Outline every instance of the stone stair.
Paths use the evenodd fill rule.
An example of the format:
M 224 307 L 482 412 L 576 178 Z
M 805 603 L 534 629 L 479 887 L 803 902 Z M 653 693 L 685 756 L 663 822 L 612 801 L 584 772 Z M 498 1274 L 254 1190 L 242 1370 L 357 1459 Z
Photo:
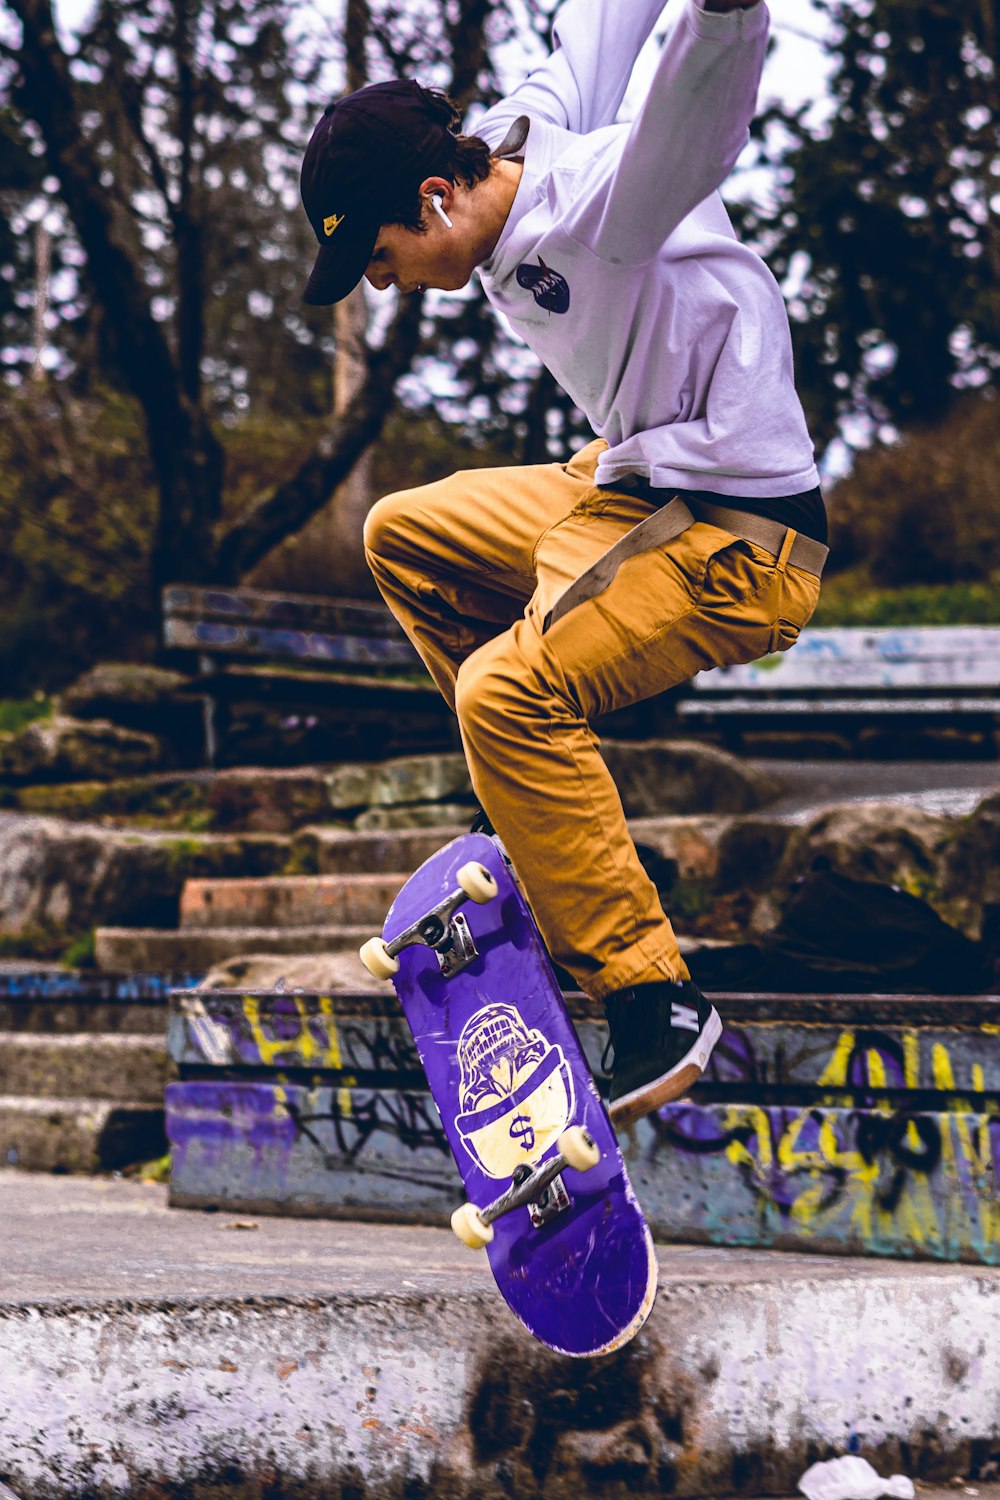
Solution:
M 321 873 L 297 876 L 188 880 L 182 893 L 179 928 L 98 928 L 95 941 L 97 967 L 113 971 L 189 969 L 200 973 L 237 956 L 253 953 L 292 955 L 321 953 L 354 955 L 364 940 L 380 930 L 386 911 L 412 870 L 462 828 L 438 828 L 354 833 L 322 828 L 311 830 L 310 857 Z M 358 984 L 367 978 L 359 965 Z
M 61 971 L 25 971 L 9 964 L 0 971 L 0 1164 L 27 1170 L 84 1173 L 118 1170 L 162 1156 L 166 1150 L 163 1102 L 165 1087 L 177 1075 L 166 1046 L 166 994 L 173 984 L 190 984 L 190 975 L 156 977 L 89 976 Z
M 350 964 L 362 942 L 380 929 L 387 909 L 411 873 L 446 842 L 467 830 L 461 826 L 444 825 L 419 828 L 357 831 L 318 826 L 300 830 L 295 840 L 295 860 L 313 873 L 298 875 L 187 879 L 180 898 L 178 927 L 98 927 L 94 941 L 97 968 L 112 972 L 185 970 L 201 973 L 247 955 L 303 956 L 316 954 L 345 956 Z M 672 876 L 675 925 L 689 937 L 731 937 L 725 932 L 702 931 L 687 920 L 712 905 L 724 921 L 725 901 L 713 898 L 718 882 L 756 883 L 762 893 L 792 833 L 792 825 L 761 814 L 632 818 L 628 823 L 636 841 L 658 856 L 662 870 Z M 370 982 L 360 964 L 351 982 L 356 989 Z

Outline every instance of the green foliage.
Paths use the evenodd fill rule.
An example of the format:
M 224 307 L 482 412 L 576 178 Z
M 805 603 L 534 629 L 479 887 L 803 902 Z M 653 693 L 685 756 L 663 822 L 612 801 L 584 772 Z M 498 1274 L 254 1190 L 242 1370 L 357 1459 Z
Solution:
M 388 417 L 381 440 L 373 452 L 372 491 L 375 496 L 432 482 L 459 470 L 508 465 L 517 461 L 514 449 L 515 438 L 509 430 L 482 430 L 475 425 L 449 422 L 432 412 L 417 413 L 400 406 Z
M 853 570 L 824 581 L 819 603 L 811 622 L 815 626 L 892 626 L 962 624 L 1000 624 L 1000 573 L 991 582 L 914 586 L 893 589 L 876 587 L 864 570 Z
M 50 717 L 53 705 L 51 700 L 40 694 L 25 700 L 0 700 L 0 734 L 14 734 L 36 720 Z
M 956 386 L 996 381 L 1000 363 L 1000 254 L 995 207 L 1000 156 L 1000 115 L 996 85 L 1000 15 L 997 3 L 915 6 L 908 0 L 816 0 L 831 20 L 834 107 L 818 126 L 817 112 L 773 110 L 755 126 L 779 172 L 774 202 L 748 206 L 742 214 L 743 230 L 758 243 L 789 294 L 798 380 L 814 437 L 823 448 L 851 414 L 907 426 L 936 417 L 946 409 Z
M 858 456 L 853 472 L 829 494 L 832 569 L 864 567 L 876 585 L 951 584 L 990 580 L 1000 566 L 1000 399 L 989 392 L 961 400 L 948 420 L 907 432 L 905 439 L 889 447 L 874 448 Z
M 124 1168 L 122 1175 L 127 1178 L 135 1178 L 142 1182 L 161 1183 L 166 1183 L 170 1181 L 171 1158 L 169 1151 L 161 1157 L 148 1161 Z
M 147 579 L 157 498 L 136 403 L 111 387 L 96 385 L 82 394 L 69 382 L 39 384 L 0 393 L 0 679 L 9 693 L 57 692 L 98 659 L 149 661 L 157 651 L 156 610 Z M 488 439 L 429 414 L 418 415 L 401 407 L 392 416 L 374 456 L 374 494 L 426 482 L 454 469 L 512 462 L 508 434 Z M 262 413 L 255 409 L 226 433 L 227 477 L 223 519 L 238 517 L 261 491 L 289 478 L 327 425 L 319 420 Z M 0 732 L 10 732 L 49 710 L 46 704 L 0 707 Z
M 64 929 L 47 923 L 31 925 L 16 932 L 0 932 L 0 959 L 51 961 L 73 967 L 93 965 L 93 933 L 69 933 Z
M 147 660 L 154 649 L 153 612 L 146 581 L 155 496 L 135 402 L 107 389 L 79 398 L 65 388 L 37 385 L 4 393 L 0 402 L 0 678 L 9 692 L 57 691 L 101 656 L 125 660 Z
M 79 935 L 66 946 L 61 956 L 61 961 L 64 966 L 71 969 L 84 969 L 93 967 L 95 963 L 95 946 L 96 934 L 95 929 L 91 929 L 84 933 Z

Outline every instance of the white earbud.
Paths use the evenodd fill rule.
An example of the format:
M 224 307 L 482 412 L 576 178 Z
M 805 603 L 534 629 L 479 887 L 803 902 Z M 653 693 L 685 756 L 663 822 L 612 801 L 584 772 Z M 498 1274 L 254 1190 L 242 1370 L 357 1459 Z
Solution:
M 430 203 L 432 208 L 443 222 L 448 229 L 453 228 L 453 224 L 443 207 L 443 202 L 440 195 L 435 194 L 430 196 Z

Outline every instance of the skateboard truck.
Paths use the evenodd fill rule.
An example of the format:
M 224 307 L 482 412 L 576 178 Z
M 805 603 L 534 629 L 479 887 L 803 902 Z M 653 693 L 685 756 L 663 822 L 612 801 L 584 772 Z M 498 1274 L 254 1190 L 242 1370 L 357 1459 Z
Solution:
M 371 937 L 360 948 L 360 957 L 368 972 L 378 979 L 391 979 L 399 970 L 398 954 L 410 946 L 424 945 L 435 951 L 443 975 L 448 979 L 468 966 L 479 956 L 466 917 L 457 909 L 468 900 L 482 905 L 496 897 L 498 887 L 494 876 L 484 865 L 473 860 L 461 866 L 456 873 L 457 888 L 432 907 L 427 913 L 387 943 L 381 937 Z
M 471 1202 L 464 1203 L 452 1214 L 451 1225 L 456 1236 L 471 1248 L 482 1248 L 493 1240 L 493 1222 L 520 1207 L 528 1207 L 532 1222 L 538 1229 L 571 1206 L 571 1199 L 560 1174 L 568 1167 L 584 1173 L 598 1164 L 600 1151 L 589 1132 L 583 1126 L 571 1126 L 558 1137 L 556 1155 L 540 1165 L 530 1166 L 526 1163 L 515 1171 L 510 1188 L 490 1204 L 481 1209 Z
M 539 1195 L 526 1204 L 533 1225 L 537 1230 L 572 1206 L 572 1201 L 560 1171 L 539 1192 L 536 1183 L 535 1188 Z M 525 1163 L 520 1165 L 515 1171 L 513 1178 L 514 1184 L 519 1186 L 530 1181 L 534 1174 L 533 1169 Z

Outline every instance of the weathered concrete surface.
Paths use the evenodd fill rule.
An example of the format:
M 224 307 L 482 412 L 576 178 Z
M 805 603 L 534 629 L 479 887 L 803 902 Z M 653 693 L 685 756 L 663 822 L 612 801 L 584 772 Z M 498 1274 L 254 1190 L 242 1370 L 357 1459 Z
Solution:
M 99 922 L 171 923 L 177 920 L 180 892 L 187 877 L 266 875 L 282 870 L 290 851 L 289 841 L 276 835 L 188 835 L 116 830 L 18 814 L 0 814 L 0 932 L 26 939 L 39 929 L 78 933 Z
M 189 679 L 182 673 L 142 663 L 101 662 L 86 671 L 60 694 L 60 705 L 64 711 L 76 718 L 85 720 L 104 719 L 125 727 L 176 738 L 179 717 L 193 732 L 201 729 L 201 700 L 189 692 Z
M 984 799 L 969 817 L 961 818 L 891 801 L 861 801 L 829 808 L 795 829 L 773 874 L 773 888 L 758 901 L 751 920 L 751 931 L 762 932 L 773 926 L 782 904 L 797 880 L 814 868 L 829 867 L 851 877 L 896 886 L 928 902 L 942 918 L 975 940 L 980 937 L 985 906 L 1000 897 L 1000 881 L 995 873 L 1000 863 L 1000 798 Z
M 0 1163 L 32 1172 L 71 1173 L 85 1174 L 118 1169 L 128 1164 L 161 1157 L 167 1148 L 162 1104 L 153 1105 L 88 1097 L 59 1099 L 6 1094 L 0 1096 Z M 4 1258 L 6 1262 L 8 1227 L 4 1216 Z
M 642 1336 L 610 1359 L 574 1362 L 553 1357 L 520 1332 L 492 1285 L 486 1264 L 441 1231 L 167 1213 L 161 1189 L 113 1182 L 63 1182 L 7 1175 L 0 1180 L 8 1230 L 0 1324 L 0 1452 L 5 1480 L 22 1500 L 75 1496 L 323 1496 L 520 1500 L 789 1493 L 808 1464 L 854 1446 L 882 1472 L 942 1480 L 979 1471 L 1000 1455 L 1000 1272 L 660 1246 L 660 1297 Z
M 626 1162 L 654 1233 L 689 1242 L 815 1252 L 902 1256 L 1000 1265 L 1000 1048 L 997 1044 L 999 997 L 715 995 L 726 1029 L 705 1074 L 686 1100 L 666 1105 L 620 1136 Z M 446 1224 L 459 1187 L 457 1171 L 412 1039 L 390 986 L 367 993 L 216 993 L 178 996 L 171 1008 L 167 1042 L 180 1076 L 166 1091 L 167 1132 L 172 1145 L 171 1201 L 179 1206 L 331 1217 L 370 1215 Z M 608 1034 L 599 1004 L 571 994 L 567 1001 L 589 1066 L 599 1081 Z
M 969 1482 L 966 1476 L 954 1475 L 948 1483 L 940 1483 L 917 1481 L 915 1486 L 918 1500 L 956 1500 L 964 1496 L 978 1497 L 978 1500 L 1000 1500 L 1000 1484 L 993 1483 Z M 794 1497 L 784 1497 L 784 1500 L 801 1500 L 801 1492 L 797 1492 Z M 762 1500 L 762 1497 L 742 1497 L 742 1500 Z M 720 1497 L 720 1500 L 731 1500 L 731 1497 Z M 888 1477 L 887 1472 L 883 1472 L 882 1477 Z M 994 1466 L 990 1472 L 995 1472 Z
M 290 832 L 302 825 L 327 818 L 330 810 L 324 774 L 316 768 L 279 769 L 254 767 L 157 774 L 105 782 L 96 781 L 35 785 L 0 789 L 4 804 L 21 811 L 79 821 L 111 822 L 117 825 L 199 831 Z
M 165 1151 L 164 1090 L 177 1073 L 165 1044 L 169 976 L 98 976 L 37 966 L 21 969 L 11 964 L 0 966 L 0 1162 L 29 1171 L 85 1173 L 122 1168 L 163 1156 Z M 174 984 L 183 989 L 192 982 L 191 976 L 174 975 Z
M 204 977 L 200 988 L 206 990 L 226 990 L 235 988 L 274 989 L 281 980 L 287 990 L 322 990 L 326 993 L 367 991 L 372 981 L 356 952 L 279 955 L 270 953 L 244 954 L 213 966 Z
M 98 780 L 107 781 L 119 776 L 132 776 L 159 769 L 165 764 L 165 749 L 156 735 L 119 726 L 103 720 L 83 721 L 55 714 L 51 718 L 35 720 L 6 739 L 0 750 L 0 777 L 15 782 L 61 782 Z
M 969 815 L 982 800 L 1000 788 L 1000 768 L 996 761 L 971 760 L 955 761 L 928 760 L 878 761 L 852 760 L 831 761 L 798 759 L 749 763 L 766 767 L 782 786 L 779 798 L 768 807 L 770 815 L 808 822 L 822 806 L 869 800 L 890 800 L 934 813 L 947 813 L 957 816 Z
M 94 1099 L 128 1100 L 161 1105 L 164 1089 L 174 1073 L 163 1037 L 121 1034 L 102 1035 L 84 1031 L 77 1034 L 63 1035 L 0 1031 L 0 1093 L 64 1099 L 84 1096 Z
M 257 879 L 203 880 L 188 881 L 182 894 L 180 914 L 181 928 L 254 927 L 298 927 L 365 923 L 380 931 L 386 913 L 406 878 L 405 874 L 378 875 L 275 877 Z
M 159 720 L 137 702 L 131 728 L 54 718 L 7 739 L 0 759 L 0 778 L 6 774 L 12 784 L 0 791 L 5 804 L 23 811 L 89 820 L 110 819 L 148 826 L 187 826 L 199 829 L 289 832 L 309 822 L 333 822 L 360 828 L 468 824 L 476 801 L 463 754 L 457 752 L 396 757 L 373 763 L 352 762 L 285 769 L 258 767 L 166 774 L 158 768 L 175 763 L 146 730 Z M 781 783 L 762 765 L 751 765 L 717 748 L 689 742 L 658 741 L 636 743 L 605 741 L 601 751 L 619 785 L 629 816 L 699 812 L 741 812 L 757 808 L 781 793 Z
M 757 808 L 780 794 L 780 783 L 764 767 L 754 766 L 718 748 L 695 741 L 650 741 L 638 743 L 604 740 L 600 751 L 618 786 L 628 816 L 666 815 L 689 811 L 708 813 L 743 812 Z M 362 809 L 416 807 L 421 804 L 474 802 L 474 794 L 463 754 L 406 757 L 386 761 L 379 765 L 345 765 L 329 773 L 328 784 L 331 811 L 360 813 Z
M 196 972 L 203 972 L 233 957 L 249 953 L 304 954 L 323 952 L 355 952 L 372 933 L 372 924 L 261 929 L 240 927 L 188 929 L 176 931 L 154 928 L 98 928 L 95 937 L 95 961 L 100 969 L 118 971 L 186 968 Z

